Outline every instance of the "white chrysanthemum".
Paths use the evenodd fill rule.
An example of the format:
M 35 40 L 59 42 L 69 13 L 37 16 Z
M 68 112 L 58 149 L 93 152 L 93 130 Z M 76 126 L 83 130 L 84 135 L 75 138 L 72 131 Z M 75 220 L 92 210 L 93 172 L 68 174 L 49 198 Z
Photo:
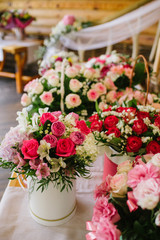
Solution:
M 48 143 L 44 140 L 41 140 L 40 142 L 40 146 L 38 148 L 37 152 L 40 156 L 40 159 L 44 160 L 43 159 L 45 158 L 49 161 L 50 160 L 49 151 L 51 147 L 50 148 L 50 143 Z

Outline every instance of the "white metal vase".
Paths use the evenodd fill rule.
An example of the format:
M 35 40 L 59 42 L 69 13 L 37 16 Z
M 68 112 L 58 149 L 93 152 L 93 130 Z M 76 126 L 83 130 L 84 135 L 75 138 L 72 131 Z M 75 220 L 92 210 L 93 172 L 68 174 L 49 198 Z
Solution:
M 60 193 L 60 188 L 58 188 L 51 182 L 49 183 L 48 188 L 41 192 L 41 189 L 37 190 L 39 186 L 38 181 L 38 179 L 34 181 L 29 177 L 27 179 L 27 186 L 29 198 L 29 210 L 31 215 L 34 220 L 40 224 L 47 226 L 57 226 L 65 223 L 69 221 L 74 215 L 76 211 L 76 198 L 75 183 L 73 180 L 73 186 L 71 190 L 69 187 L 67 192 L 66 188 L 61 192 Z M 22 182 L 20 179 L 19 181 L 22 186 Z

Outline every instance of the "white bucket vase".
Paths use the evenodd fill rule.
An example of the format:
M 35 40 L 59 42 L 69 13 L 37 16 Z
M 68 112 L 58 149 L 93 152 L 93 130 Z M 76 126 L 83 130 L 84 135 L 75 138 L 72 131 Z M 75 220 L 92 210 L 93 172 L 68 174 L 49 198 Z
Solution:
M 136 157 L 131 157 L 127 155 L 119 156 L 117 156 L 111 157 L 112 154 L 119 154 L 119 153 L 110 147 L 106 146 L 106 154 L 109 159 L 113 162 L 118 165 L 119 164 L 127 160 L 129 160 L 133 161 L 135 158 Z
M 38 181 L 38 180 L 33 181 L 29 176 L 27 179 L 27 186 L 29 197 L 29 207 L 30 213 L 33 219 L 40 224 L 47 226 L 57 226 L 65 223 L 69 221 L 74 215 L 76 211 L 76 198 L 75 185 L 75 181 L 73 181 L 73 185 L 72 189 L 68 188 L 68 192 L 65 188 L 62 192 L 60 192 L 60 188 L 58 188 L 51 182 L 49 183 L 48 188 L 41 192 L 41 189 L 37 190 L 38 186 L 39 186 Z

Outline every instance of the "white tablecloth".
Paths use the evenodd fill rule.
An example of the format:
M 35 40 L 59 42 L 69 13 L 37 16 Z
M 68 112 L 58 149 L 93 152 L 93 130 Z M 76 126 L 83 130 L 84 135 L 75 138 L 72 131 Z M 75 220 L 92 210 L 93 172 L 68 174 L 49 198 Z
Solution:
M 28 207 L 28 194 L 18 187 L 7 187 L 1 201 L 0 206 L 0 240 L 45 240 L 85 240 L 86 230 L 86 221 L 91 220 L 93 211 L 93 207 L 95 203 L 93 196 L 93 192 L 95 185 L 100 184 L 102 180 L 103 170 L 103 155 L 98 158 L 91 170 L 92 174 L 92 179 L 78 179 L 76 184 L 77 192 L 77 208 L 75 216 L 67 223 L 63 225 L 56 227 L 47 227 L 40 225 L 33 220 L 30 215 Z
M 37 49 L 38 51 L 38 48 L 40 45 L 41 44 L 40 41 L 30 40 L 31 39 L 26 40 L 28 39 L 23 40 L 19 41 L 21 40 L 15 40 L 11 39 L 9 40 L 0 40 L 0 62 L 3 61 L 3 52 L 2 48 L 6 46 L 12 46 L 10 45 L 18 46 L 27 47 L 27 64 L 31 63 L 35 61 L 36 61 L 36 58 L 35 53 Z

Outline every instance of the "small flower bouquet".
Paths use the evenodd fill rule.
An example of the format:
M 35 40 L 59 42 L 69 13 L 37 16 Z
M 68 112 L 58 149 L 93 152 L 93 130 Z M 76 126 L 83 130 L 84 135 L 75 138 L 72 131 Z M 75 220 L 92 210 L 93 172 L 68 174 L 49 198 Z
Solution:
M 22 112 L 18 112 L 18 117 L 19 125 L 16 127 L 11 129 L 6 135 L 0 146 L 0 166 L 6 168 L 10 168 L 15 171 L 18 175 L 24 174 L 26 177 L 30 176 L 33 180 L 38 179 L 39 187 L 43 190 L 51 182 L 55 183 L 55 185 L 60 187 L 61 191 L 65 188 L 72 188 L 72 182 L 71 180 L 81 176 L 85 177 L 89 176 L 89 172 L 88 167 L 96 160 L 97 150 L 95 143 L 94 137 L 84 120 L 79 120 L 79 116 L 75 113 L 71 113 L 65 116 L 59 111 L 55 112 L 47 112 L 47 109 L 39 109 L 39 113 L 35 113 L 32 118 L 24 108 Z
M 59 53 L 53 55 L 46 59 L 45 57 L 41 62 L 40 60 L 39 69 L 39 73 L 42 77 L 46 71 L 52 68 L 52 69 L 56 69 L 54 68 L 61 66 L 62 63 L 65 58 L 68 62 L 71 67 L 74 64 L 78 63 L 78 56 L 73 52 L 62 51 L 58 52 Z
M 1 13 L 0 22 L 0 26 L 7 29 L 18 28 L 24 29 L 26 27 L 34 20 L 36 19 L 30 15 L 27 11 L 19 9 L 20 10 L 8 10 L 4 11 Z
M 73 111 L 82 116 L 87 117 L 92 114 L 95 109 L 95 104 L 96 100 L 101 101 L 99 102 L 105 101 L 106 87 L 103 81 L 98 79 L 98 74 L 96 70 L 92 68 L 88 68 L 77 65 L 71 66 L 73 67 L 67 66 L 63 73 L 60 65 L 60 71 L 57 66 L 56 70 L 51 69 L 45 72 L 45 74 L 39 79 L 34 80 L 30 82 L 25 86 L 24 91 L 28 93 L 22 94 L 21 103 L 24 107 L 25 106 L 30 113 L 37 112 L 39 107 L 42 108 L 49 107 L 49 111 L 55 111 L 60 109 L 66 113 Z M 64 72 L 64 79 L 63 77 Z
M 105 181 L 100 185 L 96 187 L 95 192 L 96 203 L 94 207 L 92 221 L 87 223 L 87 229 L 91 232 L 86 235 L 86 239 L 109 240 L 158 240 L 160 235 L 160 153 L 154 155 L 148 163 L 144 163 L 139 157 L 132 163 L 128 160 L 118 166 L 117 173 L 113 176 L 107 176 Z
M 127 155 L 133 157 L 138 155 L 142 155 L 148 153 L 154 153 L 152 154 L 160 153 L 160 110 L 148 105 L 146 106 L 138 105 L 133 107 L 133 101 L 130 101 L 128 107 L 126 106 L 123 107 L 115 105 L 116 106 L 111 106 L 102 112 L 96 113 L 89 118 L 88 125 L 93 133 L 97 141 L 101 142 L 110 147 L 113 151 L 113 156 L 120 156 Z

